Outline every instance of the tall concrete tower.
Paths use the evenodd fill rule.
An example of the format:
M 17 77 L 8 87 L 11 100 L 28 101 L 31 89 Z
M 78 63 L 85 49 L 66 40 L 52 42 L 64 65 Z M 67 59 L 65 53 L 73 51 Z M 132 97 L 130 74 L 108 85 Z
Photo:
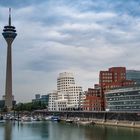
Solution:
M 9 109 L 13 108 L 12 107 L 13 96 L 12 93 L 12 43 L 15 38 L 17 35 L 16 31 L 14 26 L 11 25 L 11 10 L 9 7 L 9 21 L 7 26 L 4 26 L 3 32 L 2 34 L 5 39 L 7 43 L 7 59 L 6 74 L 6 78 L 5 93 L 5 107 L 7 107 Z

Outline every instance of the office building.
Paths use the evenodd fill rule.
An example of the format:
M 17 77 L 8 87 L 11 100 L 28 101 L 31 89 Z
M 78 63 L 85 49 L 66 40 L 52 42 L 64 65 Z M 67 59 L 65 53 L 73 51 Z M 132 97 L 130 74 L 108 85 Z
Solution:
M 36 94 L 35 97 L 36 98 L 32 100 L 33 103 L 38 102 L 38 103 L 46 105 L 46 107 L 48 107 L 49 97 L 49 95 L 44 95 Z
M 105 92 L 106 106 L 106 111 L 127 111 L 125 112 L 134 111 L 138 111 L 139 113 L 140 109 L 140 86 L 137 85 L 133 86 L 135 85 L 128 87 L 124 87 L 113 89 L 109 91 Z

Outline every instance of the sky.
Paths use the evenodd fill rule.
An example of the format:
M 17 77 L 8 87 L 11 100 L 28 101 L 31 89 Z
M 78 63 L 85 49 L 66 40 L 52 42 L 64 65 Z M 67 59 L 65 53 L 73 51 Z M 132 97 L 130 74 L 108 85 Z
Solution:
M 59 73 L 64 72 L 70 72 L 74 73 L 76 84 L 82 86 L 84 91 L 89 87 L 94 87 L 92 86 L 100 81 L 98 79 L 100 70 L 106 70 L 110 67 L 116 66 L 124 66 L 128 69 L 140 70 L 140 0 L 21 0 L 0 0 L 0 29 L 2 34 L 3 26 L 8 25 L 8 8 L 12 7 L 12 24 L 16 27 L 18 35 L 17 36 L 13 43 L 12 49 L 13 69 L 13 93 L 17 102 L 24 102 L 31 101 L 34 97 L 35 94 L 47 94 L 53 90 L 57 89 L 57 83 L 56 83 Z M 0 98 L 4 95 L 5 91 L 6 52 L 6 43 L 1 34 L 0 39 Z

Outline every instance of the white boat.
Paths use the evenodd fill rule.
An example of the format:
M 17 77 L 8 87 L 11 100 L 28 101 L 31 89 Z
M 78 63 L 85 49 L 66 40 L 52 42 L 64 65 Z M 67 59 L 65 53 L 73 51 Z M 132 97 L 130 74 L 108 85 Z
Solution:
M 4 116 L 0 116 L 0 123 L 4 123 L 5 121 L 3 117 Z
M 52 116 L 48 116 L 43 119 L 46 121 L 50 121 L 52 118 Z
M 80 121 L 78 122 L 77 123 L 77 124 L 82 125 L 92 125 L 90 124 L 94 125 L 95 123 L 91 121 Z
M 0 123 L 5 123 L 5 120 L 0 120 Z
M 33 121 L 42 121 L 43 120 L 41 116 L 35 116 L 33 119 Z
M 21 119 L 22 122 L 29 122 L 33 121 L 33 118 L 28 116 L 23 116 Z
M 70 119 L 66 119 L 66 123 L 73 123 L 73 120 Z

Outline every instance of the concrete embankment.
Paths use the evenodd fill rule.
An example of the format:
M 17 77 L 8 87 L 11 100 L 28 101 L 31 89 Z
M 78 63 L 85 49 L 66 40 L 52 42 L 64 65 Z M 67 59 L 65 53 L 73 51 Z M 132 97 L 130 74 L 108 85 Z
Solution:
M 94 119 L 95 124 L 100 125 L 116 126 L 127 127 L 134 128 L 140 128 L 140 122 L 126 121 L 110 120 L 103 121 L 99 120 L 97 120 L 95 121 Z
M 134 128 L 140 128 L 140 122 L 126 121 L 110 120 L 105 120 L 107 121 L 101 120 L 92 120 L 95 124 L 96 125 L 102 125 L 115 126 L 127 127 Z
M 114 126 L 123 127 L 136 128 L 140 128 L 140 121 L 125 121 L 111 120 L 106 120 L 106 121 L 102 119 L 91 119 L 87 118 L 89 119 L 85 118 L 75 118 L 71 117 L 68 119 L 73 120 L 73 122 L 77 124 L 81 124 L 82 125 L 83 124 L 84 125 L 88 124 L 87 125 L 91 124 L 92 125 L 103 125 Z M 66 120 L 66 118 L 63 118 L 63 120 Z

